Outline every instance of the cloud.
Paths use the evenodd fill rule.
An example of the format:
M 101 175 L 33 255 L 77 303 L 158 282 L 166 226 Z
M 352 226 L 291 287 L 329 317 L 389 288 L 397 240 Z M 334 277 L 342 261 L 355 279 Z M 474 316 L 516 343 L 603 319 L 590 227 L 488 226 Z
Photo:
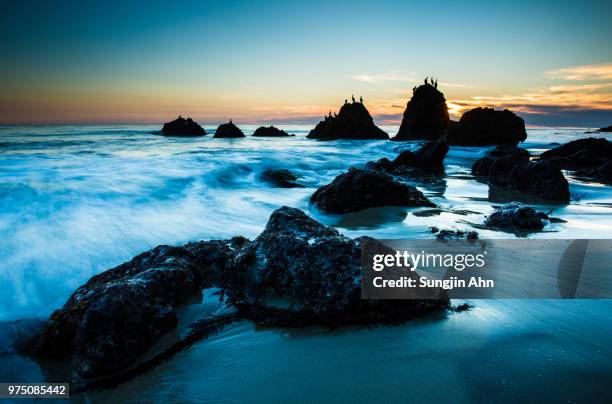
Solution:
M 599 80 L 608 80 L 612 79 L 612 63 L 607 64 L 598 64 L 578 66 L 553 70 L 546 72 L 545 76 L 552 79 L 572 80 L 576 81 Z
M 380 84 L 384 82 L 406 82 L 415 81 L 411 74 L 404 73 L 399 71 L 392 71 L 379 74 L 357 74 L 350 77 L 354 80 L 375 84 Z

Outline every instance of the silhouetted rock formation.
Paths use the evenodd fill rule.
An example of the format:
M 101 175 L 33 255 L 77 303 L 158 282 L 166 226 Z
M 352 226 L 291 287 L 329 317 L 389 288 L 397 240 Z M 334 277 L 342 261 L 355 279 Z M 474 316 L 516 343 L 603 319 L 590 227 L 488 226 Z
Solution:
M 176 307 L 192 295 L 218 281 L 222 268 L 226 266 L 232 253 L 231 242 L 221 241 L 189 243 L 183 247 L 159 246 L 134 258 L 130 261 L 93 277 L 73 293 L 63 307 L 53 313 L 41 332 L 22 345 L 20 350 L 30 356 L 41 357 L 71 358 L 73 368 L 79 376 L 90 378 L 110 374 L 126 367 L 155 344 L 162 335 L 175 328 L 177 324 Z
M 262 180 L 271 184 L 278 187 L 284 188 L 288 188 L 303 187 L 303 185 L 295 182 L 298 178 L 297 176 L 292 173 L 288 170 L 284 169 L 267 169 L 262 172 L 261 177 Z
M 252 136 L 257 137 L 281 137 L 294 136 L 296 135 L 290 134 L 273 126 L 270 126 L 266 127 L 262 126 L 258 128 L 257 128 L 253 134 Z
M 517 202 L 512 202 L 502 206 L 485 220 L 484 225 L 488 227 L 506 230 L 519 231 L 531 230 L 534 231 L 542 230 L 545 225 L 549 220 L 548 216 L 542 212 L 538 212 L 532 208 Z
M 374 124 L 374 121 L 365 107 L 361 102 L 347 102 L 341 108 L 338 114 L 326 116 L 324 120 L 318 123 L 315 128 L 311 130 L 307 137 L 312 139 L 323 140 L 350 139 L 362 140 L 371 139 L 389 139 L 388 135 Z
M 607 127 L 603 127 L 597 130 L 597 132 L 612 132 L 612 125 L 611 125 Z
M 412 97 L 407 104 L 399 130 L 397 134 L 392 140 L 412 140 L 416 139 L 437 140 L 446 130 L 449 124 L 450 119 L 444 95 L 434 85 L 428 84 L 423 84 L 414 89 Z
M 440 174 L 444 173 L 444 159 L 450 147 L 444 142 L 432 141 L 424 144 L 420 149 L 414 152 L 408 150 L 401 152 L 392 162 L 386 158 L 381 159 L 376 162 L 370 162 L 365 165 L 368 169 L 380 170 L 397 175 L 430 174 Z M 415 172 L 415 169 L 422 172 Z
M 612 161 L 607 161 L 597 168 L 585 170 L 580 170 L 575 172 L 576 176 L 585 178 L 606 184 L 612 184 Z
M 525 162 L 529 161 L 529 153 L 527 150 L 510 145 L 500 145 L 486 152 L 485 156 L 477 160 L 472 167 L 472 175 L 477 176 L 484 176 L 488 177 L 490 168 L 494 161 L 498 158 L 512 156 L 512 163 L 509 164 L 510 167 L 519 162 Z
M 436 206 L 427 199 L 422 193 L 412 186 L 397 181 L 390 175 L 379 171 L 350 168 L 349 171 L 336 177 L 331 183 L 320 188 L 313 194 L 310 200 L 317 208 L 330 213 L 343 213 L 352 212 L 374 207 L 391 206 Z
M 436 298 L 425 300 L 361 300 L 361 253 L 359 241 L 348 238 L 310 218 L 298 209 L 283 207 L 273 212 L 263 232 L 236 254 L 226 277 L 228 281 L 224 291 L 230 301 L 239 306 L 260 307 L 270 307 L 269 313 L 281 313 L 280 320 L 281 325 L 305 325 L 312 323 L 339 325 L 337 324 L 395 323 L 411 319 L 432 311 L 449 308 L 449 300 L 442 290 L 434 291 Z M 274 300 L 283 299 L 291 303 L 290 309 L 275 309 L 270 306 Z M 279 321 L 269 314 L 256 319 L 265 324 L 279 325 Z M 283 320 L 287 312 L 293 313 L 293 321 Z
M 450 145 L 477 146 L 483 146 L 505 144 L 515 145 L 519 142 L 523 141 L 528 137 L 525 129 L 524 120 L 507 109 L 502 111 L 491 108 L 483 108 L 479 107 L 464 113 L 458 122 L 451 125 L 448 132 L 447 140 Z
M 205 130 L 198 124 L 190 118 L 183 118 L 180 116 L 175 120 L 170 122 L 164 123 L 161 133 L 167 136 L 202 136 L 206 135 Z
M 227 123 L 221 124 L 217 129 L 213 137 L 216 138 L 241 138 L 246 136 L 244 134 L 231 120 Z

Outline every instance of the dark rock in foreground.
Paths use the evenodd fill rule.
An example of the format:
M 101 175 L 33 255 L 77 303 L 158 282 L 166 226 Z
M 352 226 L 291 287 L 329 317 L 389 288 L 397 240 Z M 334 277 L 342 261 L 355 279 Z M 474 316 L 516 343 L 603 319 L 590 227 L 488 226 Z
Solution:
M 344 103 L 337 115 L 333 115 L 326 116 L 324 120 L 318 123 L 314 129 L 310 131 L 307 137 L 312 139 L 325 140 L 348 139 L 362 140 L 373 139 L 381 139 L 385 140 L 389 138 L 387 134 L 375 125 L 371 116 L 365 107 L 361 102 Z
M 308 323 L 314 319 L 320 324 L 339 324 L 393 322 L 404 321 L 437 310 L 449 308 L 447 295 L 438 289 L 434 298 L 426 300 L 361 300 L 361 254 L 359 243 L 341 235 L 334 229 L 324 226 L 297 209 L 284 207 L 273 212 L 263 232 L 234 256 L 225 291 L 231 301 L 239 306 L 260 307 L 274 307 L 279 298 L 283 300 L 290 306 L 283 311 L 295 313 L 295 318 Z M 266 318 L 263 323 L 275 320 Z
M 267 126 L 269 127 L 262 126 L 258 128 L 255 131 L 252 136 L 257 137 L 283 137 L 296 136 L 292 134 L 289 134 L 283 130 L 277 128 L 273 126 Z
M 180 116 L 175 120 L 170 122 L 164 123 L 161 133 L 167 136 L 202 136 L 206 135 L 205 130 L 198 124 L 190 118 L 183 118 Z
M 436 206 L 430 201 L 416 188 L 398 181 L 390 175 L 379 171 L 351 168 L 349 171 L 336 177 L 331 183 L 320 188 L 313 194 L 310 200 L 317 208 L 329 213 L 343 213 L 352 212 L 374 207 L 391 206 L 427 206 L 431 207 Z
M 280 188 L 287 188 L 304 187 L 295 181 L 299 178 L 288 170 L 284 169 L 267 169 L 262 172 L 261 177 L 262 180 Z
M 376 162 L 370 162 L 365 166 L 370 169 L 379 170 L 398 175 L 403 175 L 420 174 L 414 172 L 414 169 L 420 170 L 422 175 L 423 173 L 434 174 L 444 174 L 444 159 L 450 147 L 444 142 L 432 141 L 424 144 L 420 149 L 415 152 L 407 150 L 402 152 L 392 161 L 384 158 Z
M 488 227 L 508 230 L 519 231 L 531 230 L 536 231 L 541 230 L 549 220 L 548 216 L 542 212 L 538 212 L 532 208 L 516 202 L 512 202 L 502 206 L 485 220 L 484 225 Z
M 230 120 L 228 123 L 221 124 L 217 129 L 213 137 L 216 138 L 240 138 L 245 137 L 244 133 Z
M 451 126 L 448 133 L 447 142 L 451 145 L 474 146 L 483 146 L 505 144 L 515 145 L 520 142 L 524 141 L 527 137 L 524 120 L 507 109 L 502 111 L 491 108 L 483 108 L 479 107 L 466 112 L 462 116 L 459 121 Z
M 165 334 L 177 326 L 176 307 L 204 287 L 218 280 L 232 253 L 231 242 L 211 241 L 209 242 L 191 243 L 183 247 L 159 246 L 134 258 L 130 261 L 93 277 L 73 293 L 63 307 L 53 313 L 41 332 L 22 344 L 20 350 L 27 355 L 38 357 L 70 358 L 74 369 L 79 376 L 89 378 L 105 375 L 125 368 L 149 349 Z
M 607 127 L 603 127 L 597 130 L 597 132 L 612 132 L 612 125 L 611 125 Z
M 430 140 L 438 140 L 442 134 L 446 131 L 450 122 L 450 119 L 444 95 L 434 85 L 428 84 L 423 84 L 414 89 L 413 94 L 410 100 L 407 104 L 399 130 L 397 134 L 392 140 L 396 141 L 421 139 Z

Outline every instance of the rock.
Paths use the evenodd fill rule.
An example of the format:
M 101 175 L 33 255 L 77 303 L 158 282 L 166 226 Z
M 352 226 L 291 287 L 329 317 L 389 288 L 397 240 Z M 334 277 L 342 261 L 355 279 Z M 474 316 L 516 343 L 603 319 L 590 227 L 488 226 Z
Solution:
M 477 232 L 475 231 L 452 230 L 446 229 L 441 230 L 435 226 L 430 228 L 430 232 L 436 235 L 437 240 L 459 240 L 463 239 L 470 240 L 477 240 L 479 237 Z
M 348 139 L 364 140 L 369 139 L 389 139 L 388 135 L 374 124 L 373 120 L 363 103 L 360 102 L 344 103 L 337 115 L 325 117 L 323 121 L 319 122 L 313 130 L 311 130 L 307 137 L 312 139 L 325 140 Z
M 512 162 L 510 166 L 520 162 L 529 162 L 529 153 L 527 150 L 519 148 L 515 146 L 507 145 L 499 145 L 485 153 L 485 156 L 477 160 L 472 167 L 472 175 L 477 176 L 489 176 L 489 171 L 493 163 L 498 159 L 502 157 L 511 157 L 511 159 L 507 160 Z
M 479 107 L 464 113 L 458 122 L 449 129 L 447 141 L 450 145 L 475 146 L 483 146 L 503 144 L 515 145 L 519 142 L 524 141 L 527 137 L 524 120 L 507 109 L 502 111 L 491 108 L 483 108 Z
M 488 183 L 489 187 L 489 198 L 493 200 L 503 200 L 530 197 L 535 197 L 542 200 L 566 203 L 570 201 L 569 184 L 560 169 L 545 162 L 525 162 L 518 156 L 506 156 L 498 159 L 490 166 Z
M 569 170 L 593 168 L 599 167 L 605 163 L 612 160 L 612 143 L 604 138 L 588 138 L 572 141 L 541 154 L 540 159 L 563 169 Z
M 197 123 L 190 118 L 183 118 L 180 116 L 175 120 L 170 122 L 164 123 L 161 133 L 166 136 L 202 136 L 206 135 L 205 130 Z
M 331 183 L 320 188 L 313 194 L 310 200 L 317 208 L 329 213 L 343 213 L 352 212 L 374 207 L 391 206 L 436 206 L 427 199 L 422 193 L 412 186 L 401 183 L 388 174 L 379 171 L 363 169 L 351 168 L 349 171 L 336 177 Z
M 534 209 L 517 202 L 512 202 L 502 206 L 488 217 L 483 224 L 487 227 L 494 228 L 515 230 L 518 231 L 533 230 L 537 231 L 542 229 L 548 221 L 548 216 L 542 212 L 538 212 Z
M 269 127 L 262 126 L 258 128 L 257 128 L 253 134 L 252 136 L 257 137 L 283 137 L 294 136 L 296 135 L 290 134 L 273 126 L 267 126 Z
M 304 185 L 294 182 L 299 178 L 288 170 L 284 169 L 267 169 L 262 172 L 261 177 L 262 180 L 271 184 L 277 187 L 284 188 L 289 188 L 302 187 Z
M 298 209 L 283 207 L 273 212 L 263 232 L 233 257 L 231 266 L 226 277 L 227 281 L 224 292 L 232 303 L 240 307 L 273 307 L 285 304 L 290 306 L 283 311 L 292 313 L 292 319 L 300 319 L 304 325 L 310 322 L 335 325 L 356 323 L 401 322 L 429 312 L 449 308 L 448 296 L 438 289 L 437 298 L 426 300 L 361 300 L 361 254 L 359 241 L 348 238 L 310 218 Z M 254 320 L 278 324 L 273 318 L 259 316 Z
M 162 336 L 177 326 L 176 307 L 206 286 L 218 281 L 233 252 L 228 242 L 211 241 L 188 244 L 182 247 L 159 246 L 127 262 L 93 277 L 73 293 L 63 307 L 53 313 L 45 326 L 30 339 L 21 345 L 20 350 L 28 356 L 40 357 L 70 358 L 73 368 L 80 377 L 91 378 L 107 375 L 126 368 L 155 344 Z
M 216 138 L 240 138 L 245 137 L 244 133 L 230 120 L 228 123 L 221 124 L 217 129 L 213 137 Z
M 603 127 L 597 130 L 597 132 L 612 132 L 612 125 L 611 125 L 607 127 Z
M 606 184 L 612 184 L 612 160 L 604 163 L 599 167 L 592 169 L 575 171 L 576 176 L 582 177 Z
M 444 173 L 444 159 L 450 147 L 444 142 L 432 141 L 424 144 L 420 149 L 414 152 L 408 150 L 401 152 L 392 162 L 385 158 L 375 162 L 371 162 L 367 163 L 366 167 L 372 169 L 385 171 L 397 175 L 408 175 L 415 174 L 414 169 L 420 170 L 422 173 L 435 174 L 440 174 Z
M 446 131 L 450 122 L 450 119 L 444 95 L 434 86 L 430 84 L 423 84 L 414 89 L 413 94 L 410 100 L 407 104 L 399 130 L 397 134 L 392 140 L 399 141 L 420 139 L 433 140 L 438 140 L 442 134 Z

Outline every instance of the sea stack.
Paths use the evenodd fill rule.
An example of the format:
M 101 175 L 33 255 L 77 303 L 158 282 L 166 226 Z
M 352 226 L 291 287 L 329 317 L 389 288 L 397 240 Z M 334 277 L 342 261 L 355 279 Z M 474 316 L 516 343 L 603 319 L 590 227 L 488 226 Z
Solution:
M 450 122 L 450 119 L 445 98 L 443 93 L 437 89 L 437 80 L 431 83 L 426 80 L 425 84 L 419 86 L 414 88 L 412 97 L 407 104 L 399 130 L 397 135 L 391 140 L 400 141 L 420 139 L 429 140 L 437 140 L 446 130 Z
M 471 146 L 479 146 L 500 145 L 505 144 L 514 145 L 524 141 L 527 137 L 524 120 L 509 110 L 496 110 L 492 108 L 486 108 L 478 107 L 464 113 L 458 122 L 453 122 L 450 127 L 448 133 L 447 142 L 452 145 Z
M 272 126 L 264 127 L 266 126 L 262 126 L 258 128 L 257 128 L 253 134 L 252 136 L 257 137 L 284 137 L 295 136 L 295 135 L 287 133 L 287 132 Z
M 180 116 L 175 120 L 170 122 L 164 123 L 161 133 L 166 136 L 202 136 L 206 135 L 205 130 L 197 123 L 190 118 L 184 118 Z
M 244 134 L 231 120 L 227 123 L 221 124 L 217 129 L 213 137 L 216 138 L 241 138 L 246 136 Z
M 374 139 L 381 139 L 385 140 L 389 139 L 389 135 L 375 125 L 373 119 L 364 105 L 361 101 L 354 101 L 350 103 L 346 100 L 338 114 L 330 114 L 317 124 L 315 128 L 311 130 L 307 137 L 311 139 L 324 140 L 349 139 L 361 140 Z

